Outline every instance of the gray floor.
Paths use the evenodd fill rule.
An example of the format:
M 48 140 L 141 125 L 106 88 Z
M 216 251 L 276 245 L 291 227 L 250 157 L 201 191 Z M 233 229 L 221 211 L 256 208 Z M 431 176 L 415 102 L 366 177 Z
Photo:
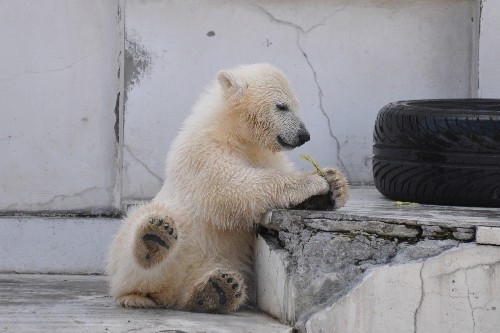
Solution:
M 127 309 L 116 307 L 108 295 L 105 277 L 99 276 L 32 275 L 0 274 L 0 332 L 169 332 L 173 333 L 190 332 L 206 332 L 237 333 L 256 332 L 283 333 L 291 331 L 289 327 L 278 323 L 269 317 L 259 313 L 244 311 L 228 315 L 203 314 L 174 311 L 163 309 Z

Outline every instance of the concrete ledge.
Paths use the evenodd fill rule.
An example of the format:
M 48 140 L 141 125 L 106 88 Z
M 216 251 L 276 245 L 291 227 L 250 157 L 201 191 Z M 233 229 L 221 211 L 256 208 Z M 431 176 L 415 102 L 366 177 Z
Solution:
M 300 332 L 355 332 L 414 331 L 415 302 L 410 297 L 414 291 L 413 284 L 423 263 L 442 254 L 456 251 L 455 259 L 456 263 L 473 266 L 477 256 L 485 256 L 486 251 L 491 254 L 485 267 L 500 261 L 500 252 L 482 247 L 476 252 L 463 250 L 469 247 L 476 247 L 475 240 L 492 244 L 496 242 L 496 231 L 500 224 L 498 209 L 490 208 L 451 207 L 399 203 L 386 199 L 373 188 L 353 188 L 351 200 L 346 207 L 334 212 L 314 211 L 277 210 L 270 212 L 262 222 L 262 227 L 256 244 L 257 298 L 259 308 L 287 323 L 293 324 Z M 391 321 L 392 315 L 374 309 L 370 300 L 362 301 L 363 296 L 351 299 L 353 308 L 358 309 L 356 313 L 344 311 L 333 320 L 325 309 L 336 306 L 359 286 L 363 286 L 372 272 L 384 267 L 391 273 L 383 278 L 394 282 L 393 288 L 372 291 L 381 300 L 386 293 L 385 302 L 404 311 L 401 318 L 410 318 L 402 321 Z M 378 330 L 370 330 L 374 316 L 380 316 L 391 323 L 377 325 Z M 493 296 L 497 293 L 495 282 L 482 277 L 469 283 L 491 283 Z M 435 292 L 442 293 L 445 301 L 449 291 L 443 289 Z M 431 319 L 426 314 L 421 320 L 422 326 Z M 379 288 L 376 283 L 359 294 L 366 295 L 369 288 Z M 459 293 L 468 293 L 462 284 Z M 348 326 L 338 326 L 340 322 L 349 322 Z M 259 276 L 273 276 L 266 281 Z M 389 267 L 404 267 L 400 271 Z M 393 323 L 398 329 L 389 328 Z M 352 317 L 340 319 L 346 314 Z M 443 273 L 436 269 L 435 274 Z
M 112 238 L 122 223 L 122 219 L 112 218 L 75 218 L 53 217 L 0 217 L 0 245 L 2 253 L 0 260 L 0 272 L 35 273 L 93 274 L 95 273 L 104 274 L 107 254 Z

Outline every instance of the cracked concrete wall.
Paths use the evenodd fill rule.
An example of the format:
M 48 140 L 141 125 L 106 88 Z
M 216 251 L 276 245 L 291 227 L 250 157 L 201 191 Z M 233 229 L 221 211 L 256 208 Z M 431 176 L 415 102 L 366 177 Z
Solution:
M 350 223 L 360 224 L 360 230 L 341 230 L 342 224 L 328 232 L 281 221 L 279 230 L 262 229 L 256 243 L 257 289 L 257 302 L 259 309 L 285 322 L 294 324 L 298 332 L 474 332 L 495 333 L 500 325 L 500 317 L 496 312 L 500 304 L 500 280 L 498 276 L 500 268 L 500 247 L 480 245 L 476 243 L 461 243 L 454 239 L 448 239 L 439 233 L 415 235 L 409 232 L 403 233 L 397 228 L 379 228 L 377 233 L 365 232 L 370 223 L 359 221 Z
M 302 169 L 311 167 L 297 157 L 299 153 L 309 153 L 322 165 L 337 165 L 344 169 L 352 183 L 371 183 L 371 153 L 373 121 L 379 109 L 390 101 L 409 98 L 464 97 L 473 95 L 474 57 L 474 35 L 477 29 L 477 1 L 473 0 L 398 0 L 274 1 L 156 1 L 120 0 L 103 3 L 98 1 L 76 1 L 68 3 L 52 0 L 42 4 L 32 0 L 22 3 L 3 1 L 0 40 L 4 46 L 0 58 L 5 65 L 0 70 L 0 152 L 5 157 L 0 162 L 0 211 L 29 211 L 76 210 L 100 212 L 121 207 L 121 201 L 152 198 L 160 188 L 164 174 L 164 160 L 170 144 L 199 94 L 221 68 L 227 68 L 241 63 L 270 62 L 283 69 L 289 76 L 301 101 L 303 118 L 312 134 L 312 141 L 289 155 Z M 496 14 L 491 10 L 482 23 L 494 32 Z M 485 36 L 486 45 L 496 45 L 493 38 Z M 493 63 L 482 69 L 486 76 Z
M 122 68 L 123 19 L 121 13 L 122 1 L 77 0 L 69 2 L 53 0 L 43 1 L 0 1 L 0 64 L 0 163 L 0 211 L 80 211 L 103 213 L 115 210 L 120 207 L 120 147 L 121 127 L 119 123 L 123 96 L 120 75 Z
M 352 183 L 372 183 L 371 160 L 373 122 L 379 109 L 389 102 L 401 99 L 471 97 L 478 92 L 471 79 L 477 69 L 472 66 L 475 28 L 477 23 L 476 0 L 437 0 L 383 1 L 377 0 L 251 1 L 145 1 L 127 0 L 126 5 L 126 48 L 130 77 L 126 86 L 124 172 L 123 194 L 125 199 L 141 199 L 153 197 L 160 187 L 164 176 L 164 160 L 170 144 L 199 94 L 220 69 L 243 63 L 270 62 L 284 70 L 292 81 L 302 105 L 302 116 L 312 135 L 312 141 L 288 155 L 302 168 L 311 168 L 297 157 L 299 153 L 309 153 L 322 165 L 337 165 L 344 169 Z
M 500 297 L 499 273 L 500 247 L 482 245 L 500 245 L 499 211 L 493 208 L 451 207 L 413 204 L 401 205 L 384 197 L 371 187 L 351 189 L 351 198 L 346 206 L 336 211 L 273 210 L 262 219 L 255 247 L 257 305 L 259 309 L 285 322 L 293 324 L 301 332 L 413 332 L 416 324 L 419 332 L 474 332 L 497 332 L 500 324 L 496 311 Z M 474 312 L 471 318 L 471 306 Z
M 296 323 L 296 327 L 301 328 L 311 315 L 340 299 L 364 278 L 365 272 L 376 266 L 390 264 L 406 263 L 410 261 L 419 260 L 435 256 L 446 250 L 458 246 L 459 241 L 450 237 L 435 233 L 425 235 L 421 232 L 414 233 L 414 229 L 407 226 L 387 224 L 379 222 L 374 227 L 373 222 L 355 221 L 346 223 L 350 225 L 356 225 L 359 229 L 343 228 L 343 223 L 338 223 L 332 230 L 324 231 L 316 229 L 312 226 L 287 219 L 280 220 L 279 216 L 272 217 L 279 221 L 279 232 L 272 232 L 273 236 L 262 236 L 271 248 L 277 240 L 280 246 L 275 245 L 274 254 L 280 248 L 289 254 L 281 263 L 285 272 L 284 277 L 291 281 L 288 289 L 293 291 L 293 304 L 283 302 L 282 313 L 291 313 L 285 317 L 291 322 Z M 275 308 L 277 306 L 267 306 L 267 300 L 272 298 L 276 293 L 259 286 L 257 298 L 260 309 Z M 257 281 L 268 284 L 264 279 L 259 279 L 259 275 L 270 270 L 259 265 Z M 264 254 L 257 252 L 257 262 L 265 262 L 270 259 L 262 259 Z M 283 315 L 270 312 L 283 320 Z M 279 299 L 285 299 L 285 296 L 280 296 Z M 272 296 L 264 295 L 269 292 Z M 274 262 L 271 266 L 277 266 Z
M 308 333 L 321 332 L 423 332 L 429 333 L 456 332 L 476 332 L 491 333 L 498 332 L 500 325 L 500 280 L 497 276 L 500 272 L 500 246 L 481 246 L 470 244 L 451 249 L 438 256 L 423 261 L 376 268 L 369 272 L 362 282 L 334 305 L 313 315 L 306 323 L 305 329 Z

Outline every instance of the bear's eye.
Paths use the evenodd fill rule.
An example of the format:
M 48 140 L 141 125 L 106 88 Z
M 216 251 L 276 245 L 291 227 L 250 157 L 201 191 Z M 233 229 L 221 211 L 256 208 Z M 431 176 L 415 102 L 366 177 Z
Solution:
M 289 109 L 287 104 L 285 103 L 277 103 L 276 106 L 278 110 L 283 111 L 288 111 Z

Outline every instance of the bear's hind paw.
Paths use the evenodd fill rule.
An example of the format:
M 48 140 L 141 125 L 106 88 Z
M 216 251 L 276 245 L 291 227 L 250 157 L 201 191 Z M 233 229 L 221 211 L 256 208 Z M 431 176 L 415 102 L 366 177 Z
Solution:
M 177 231 L 173 219 L 168 216 L 150 216 L 143 222 L 142 226 L 138 229 L 134 245 L 134 253 L 139 264 L 146 269 L 155 266 L 166 258 L 175 245 L 177 240 Z
M 212 273 L 208 279 L 198 284 L 189 302 L 188 307 L 190 310 L 198 312 L 228 312 L 237 310 L 244 302 L 246 298 L 246 286 L 243 279 L 240 274 L 233 272 L 222 272 L 219 270 Z

